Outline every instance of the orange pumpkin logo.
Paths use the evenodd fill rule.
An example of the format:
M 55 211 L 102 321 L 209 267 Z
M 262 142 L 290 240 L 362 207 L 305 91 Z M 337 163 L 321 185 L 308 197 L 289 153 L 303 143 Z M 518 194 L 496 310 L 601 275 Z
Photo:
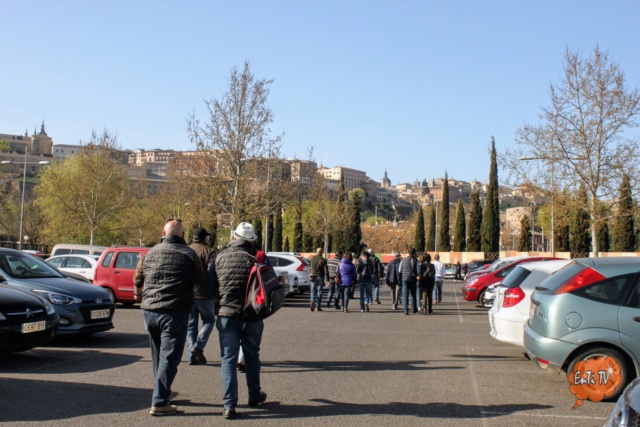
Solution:
M 577 399 L 576 403 L 572 409 L 574 410 L 581 406 L 584 400 L 588 399 L 594 402 L 599 402 L 606 396 L 612 395 L 614 391 L 620 384 L 622 380 L 621 373 L 621 368 L 615 359 L 607 356 L 593 356 L 580 361 L 576 363 L 573 371 L 567 374 L 567 378 L 570 384 L 570 392 L 575 395 Z

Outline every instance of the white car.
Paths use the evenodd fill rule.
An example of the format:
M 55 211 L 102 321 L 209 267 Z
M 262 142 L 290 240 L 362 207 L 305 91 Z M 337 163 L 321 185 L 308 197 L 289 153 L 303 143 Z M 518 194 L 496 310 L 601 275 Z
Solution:
M 531 295 L 537 286 L 549 276 L 568 264 L 571 260 L 554 260 L 550 261 L 539 261 L 519 264 L 505 277 L 501 285 L 495 288 L 495 299 L 488 315 L 491 329 L 490 335 L 500 341 L 524 347 L 524 327 L 529 317 L 531 301 Z
M 284 272 L 288 272 L 289 290 L 288 295 L 291 296 L 309 291 L 311 287 L 311 283 L 309 279 L 310 271 L 310 263 L 308 259 L 302 257 L 299 253 L 287 252 L 268 252 L 267 256 L 276 273 Z
M 98 263 L 98 257 L 91 255 L 68 254 L 64 255 L 54 256 L 47 259 L 45 262 L 61 271 L 80 275 L 93 282 L 95 275 L 95 270 Z

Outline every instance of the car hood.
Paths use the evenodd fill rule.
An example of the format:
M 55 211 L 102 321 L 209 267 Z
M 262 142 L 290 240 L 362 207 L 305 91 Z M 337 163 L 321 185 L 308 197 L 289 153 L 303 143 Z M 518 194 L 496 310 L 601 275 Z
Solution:
M 29 287 L 33 290 L 36 289 L 64 294 L 86 300 L 100 298 L 104 300 L 110 299 L 108 292 L 102 288 L 97 286 L 76 281 L 65 278 L 48 277 L 44 278 L 22 279 L 12 278 L 8 280 L 9 285 L 16 284 L 16 285 Z
M 22 291 L 18 289 L 11 288 L 7 286 L 0 285 L 0 302 L 1 300 L 4 307 L 27 306 L 43 306 L 44 304 L 41 298 L 40 298 L 34 294 Z

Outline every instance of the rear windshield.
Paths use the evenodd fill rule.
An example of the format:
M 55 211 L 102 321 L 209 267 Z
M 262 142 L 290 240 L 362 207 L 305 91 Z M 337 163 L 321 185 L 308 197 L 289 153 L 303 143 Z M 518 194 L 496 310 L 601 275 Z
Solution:
M 563 268 L 554 273 L 541 283 L 540 287 L 540 291 L 545 292 L 554 293 L 556 290 L 570 279 L 583 270 L 587 268 L 585 265 L 578 263 L 574 261 L 568 264 Z
M 516 266 L 514 270 L 505 277 L 502 283 L 503 286 L 507 288 L 514 288 L 519 287 L 522 283 L 531 273 L 531 271 L 527 269 L 520 266 Z

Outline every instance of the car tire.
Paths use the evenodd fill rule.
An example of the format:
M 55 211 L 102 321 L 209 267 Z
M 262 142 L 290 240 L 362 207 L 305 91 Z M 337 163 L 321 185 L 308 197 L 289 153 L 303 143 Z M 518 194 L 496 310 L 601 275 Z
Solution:
M 486 290 L 483 290 L 479 296 L 478 301 L 481 305 L 482 307 L 487 308 L 491 308 L 493 305 L 493 300 L 485 300 Z
M 567 375 L 574 371 L 575 365 L 581 360 L 595 356 L 605 356 L 613 358 L 617 362 L 621 369 L 621 384 L 614 390 L 613 394 L 606 396 L 601 400 L 604 402 L 616 401 L 630 381 L 630 373 L 629 364 L 626 358 L 618 351 L 613 349 L 600 347 L 594 347 L 581 352 L 576 355 L 568 366 Z M 632 376 L 635 377 L 635 372 Z

